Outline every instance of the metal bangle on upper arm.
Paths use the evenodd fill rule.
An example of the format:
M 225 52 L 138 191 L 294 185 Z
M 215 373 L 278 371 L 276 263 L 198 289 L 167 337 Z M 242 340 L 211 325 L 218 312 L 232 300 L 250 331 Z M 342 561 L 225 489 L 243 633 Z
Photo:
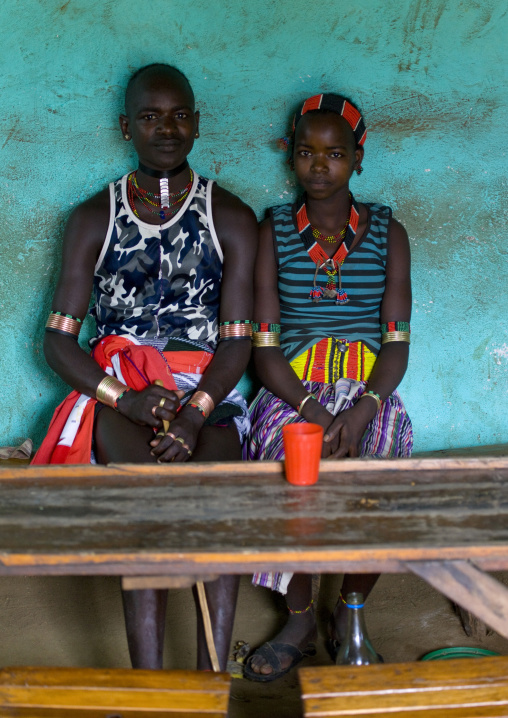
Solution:
M 71 336 L 77 340 L 82 324 L 82 320 L 71 315 L 58 311 L 52 311 L 50 313 L 46 323 L 45 328 L 48 331 Z
M 281 329 L 280 324 L 270 323 L 253 323 L 253 347 L 257 348 L 262 347 L 273 346 L 280 347 L 280 335 Z
M 245 320 L 237 320 L 221 322 L 219 326 L 219 341 L 248 337 L 251 338 L 253 333 L 253 324 L 251 320 Z
M 381 324 L 381 332 L 382 336 L 381 340 L 381 344 L 400 341 L 410 343 L 410 323 L 408 322 L 395 321 Z

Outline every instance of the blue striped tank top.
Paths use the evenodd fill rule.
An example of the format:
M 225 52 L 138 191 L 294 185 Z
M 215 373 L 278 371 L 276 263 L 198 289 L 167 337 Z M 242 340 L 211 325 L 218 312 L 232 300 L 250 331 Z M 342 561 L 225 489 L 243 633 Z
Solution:
M 278 284 L 281 318 L 281 348 L 287 359 L 291 361 L 324 338 L 333 338 L 350 342 L 363 342 L 374 354 L 378 354 L 381 340 L 380 319 L 380 309 L 385 287 L 388 227 L 392 212 L 389 207 L 378 204 L 364 203 L 369 212 L 368 225 L 361 240 L 347 256 L 341 268 L 342 287 L 346 290 L 349 300 L 347 304 L 339 305 L 332 299 L 323 298 L 319 303 L 313 303 L 309 295 L 314 283 L 316 266 L 305 249 L 296 223 L 296 205 L 290 204 L 274 207 L 270 211 L 278 269 Z M 316 284 L 324 286 L 327 278 L 322 269 L 317 275 Z

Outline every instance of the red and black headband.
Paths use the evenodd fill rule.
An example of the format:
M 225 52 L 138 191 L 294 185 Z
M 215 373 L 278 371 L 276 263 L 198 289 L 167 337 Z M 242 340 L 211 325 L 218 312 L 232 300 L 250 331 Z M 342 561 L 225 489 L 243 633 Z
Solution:
M 300 108 L 295 114 L 293 122 L 293 133 L 302 116 L 310 111 L 317 110 L 324 110 L 336 113 L 343 117 L 351 127 L 353 131 L 357 146 L 363 146 L 367 133 L 365 123 L 361 114 L 347 99 L 340 95 L 332 93 L 323 93 L 309 98 L 305 100 Z

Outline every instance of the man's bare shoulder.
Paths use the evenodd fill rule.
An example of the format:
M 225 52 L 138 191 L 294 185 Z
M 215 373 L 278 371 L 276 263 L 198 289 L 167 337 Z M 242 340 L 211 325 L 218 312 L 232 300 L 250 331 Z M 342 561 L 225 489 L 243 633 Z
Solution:
M 212 190 L 212 203 L 215 221 L 223 216 L 232 219 L 239 220 L 239 219 L 256 222 L 256 218 L 252 208 L 236 195 L 215 183 Z
M 76 222 L 80 224 L 84 223 L 88 225 L 93 225 L 97 223 L 102 224 L 106 221 L 106 229 L 109 223 L 110 207 L 110 197 L 108 187 L 100 191 L 77 206 L 72 213 L 69 221 Z

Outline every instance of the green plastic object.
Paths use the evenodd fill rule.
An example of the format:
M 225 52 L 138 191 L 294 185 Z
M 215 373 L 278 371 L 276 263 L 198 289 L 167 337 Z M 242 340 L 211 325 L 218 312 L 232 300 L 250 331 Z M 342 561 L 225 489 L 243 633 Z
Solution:
M 472 647 L 450 647 L 436 650 L 425 654 L 421 659 L 421 661 L 443 660 L 465 658 L 477 658 L 500 655 L 499 653 L 485 649 Z

